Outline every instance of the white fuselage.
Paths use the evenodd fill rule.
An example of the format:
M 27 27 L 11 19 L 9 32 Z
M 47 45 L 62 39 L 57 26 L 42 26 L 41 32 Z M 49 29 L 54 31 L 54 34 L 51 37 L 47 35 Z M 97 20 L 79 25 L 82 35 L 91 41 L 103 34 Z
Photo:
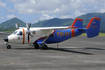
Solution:
M 13 34 L 12 32 L 12 34 L 8 36 L 8 43 L 14 43 L 27 44 L 28 43 L 28 39 L 27 28 L 22 28 L 15 30 Z M 53 33 L 54 30 L 52 29 L 59 28 L 57 27 L 48 27 L 46 28 L 30 28 L 31 36 L 29 36 L 29 43 L 32 44 L 38 39 L 42 37 L 44 37 L 48 35 L 50 31 L 50 34 Z M 62 28 L 62 27 L 58 27 L 60 28 Z M 64 28 L 65 28 L 65 27 L 64 26 Z
M 14 43 L 27 44 L 28 42 L 28 36 L 27 32 L 26 34 L 27 30 L 26 28 L 21 28 L 15 31 L 15 32 L 8 36 L 8 43 Z M 32 28 L 33 29 L 30 28 L 31 31 L 34 31 L 34 33 L 32 33 L 32 38 L 30 35 L 29 38 L 30 36 L 29 43 L 31 44 L 35 42 L 35 40 L 36 40 L 41 37 L 42 37 L 41 33 L 39 32 L 42 32 L 38 29 Z M 37 35 L 36 33 L 37 31 Z M 20 35 L 20 33 L 21 33 L 21 34 Z

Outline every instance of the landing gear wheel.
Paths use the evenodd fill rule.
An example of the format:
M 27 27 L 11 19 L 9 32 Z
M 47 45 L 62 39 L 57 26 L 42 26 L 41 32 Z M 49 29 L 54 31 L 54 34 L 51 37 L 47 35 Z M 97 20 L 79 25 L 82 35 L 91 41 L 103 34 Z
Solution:
M 7 45 L 7 49 L 11 49 L 11 46 L 9 45 Z
M 34 48 L 37 49 L 39 49 L 39 45 L 38 44 L 34 44 Z
M 42 49 L 44 50 L 48 49 L 48 46 L 47 45 L 43 45 Z

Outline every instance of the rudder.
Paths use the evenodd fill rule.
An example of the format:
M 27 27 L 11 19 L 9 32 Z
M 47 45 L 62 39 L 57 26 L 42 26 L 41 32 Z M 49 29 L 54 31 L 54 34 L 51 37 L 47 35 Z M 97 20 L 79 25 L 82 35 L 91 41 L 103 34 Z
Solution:
M 101 19 L 97 17 L 93 17 L 90 21 L 86 28 L 87 37 L 90 38 L 96 36 L 100 35 L 99 34 L 100 28 L 100 21 Z

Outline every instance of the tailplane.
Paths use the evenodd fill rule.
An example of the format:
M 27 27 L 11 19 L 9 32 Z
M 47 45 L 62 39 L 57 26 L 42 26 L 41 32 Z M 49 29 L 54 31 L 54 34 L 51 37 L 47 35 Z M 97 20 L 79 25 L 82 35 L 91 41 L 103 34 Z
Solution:
M 87 37 L 90 38 L 96 36 L 100 35 L 99 34 L 100 28 L 100 21 L 101 19 L 97 17 L 93 17 L 90 21 L 86 28 Z

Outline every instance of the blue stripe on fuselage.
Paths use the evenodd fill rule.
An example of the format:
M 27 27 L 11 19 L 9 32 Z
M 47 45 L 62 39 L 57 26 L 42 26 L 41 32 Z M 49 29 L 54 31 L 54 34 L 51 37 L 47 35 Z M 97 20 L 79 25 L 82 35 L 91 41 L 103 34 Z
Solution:
M 54 32 L 54 37 L 50 36 L 47 40 L 46 42 L 49 43 L 56 43 L 61 42 L 70 38 L 71 38 L 71 30 L 69 29 L 65 30 L 56 30 L 55 34 Z
M 71 29 L 67 29 L 65 30 L 56 30 L 55 34 L 54 32 L 54 37 L 50 36 L 46 41 L 46 43 L 58 43 L 68 39 L 71 38 L 72 33 Z M 81 32 L 77 29 L 75 29 L 75 36 L 81 35 L 83 33 Z
M 50 43 L 58 43 L 68 39 L 72 37 L 72 34 L 73 33 L 71 29 L 66 29 L 66 30 L 56 30 L 56 32 L 54 33 L 54 37 L 53 36 L 49 36 L 49 38 L 45 42 L 44 44 L 50 44 Z M 83 30 L 75 29 L 75 36 L 73 37 L 81 35 L 83 33 L 84 33 Z M 41 44 L 45 38 L 42 38 L 36 41 L 35 43 Z M 73 34 L 74 35 L 74 34 Z

